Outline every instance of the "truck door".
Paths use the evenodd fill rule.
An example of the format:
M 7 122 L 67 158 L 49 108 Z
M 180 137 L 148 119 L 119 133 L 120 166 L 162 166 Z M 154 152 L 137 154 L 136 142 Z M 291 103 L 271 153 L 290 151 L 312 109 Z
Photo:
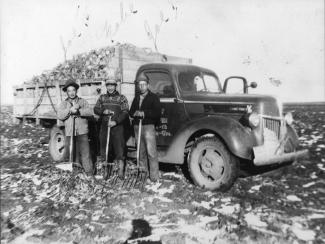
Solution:
M 183 103 L 177 103 L 175 85 L 173 81 L 170 73 L 166 70 L 147 70 L 143 72 L 148 76 L 150 81 L 150 85 L 149 89 L 159 97 L 162 107 L 160 124 L 156 126 L 157 144 L 161 149 L 168 146 L 171 142 L 173 136 L 177 131 L 181 124 L 186 121 L 186 117 L 184 105 Z

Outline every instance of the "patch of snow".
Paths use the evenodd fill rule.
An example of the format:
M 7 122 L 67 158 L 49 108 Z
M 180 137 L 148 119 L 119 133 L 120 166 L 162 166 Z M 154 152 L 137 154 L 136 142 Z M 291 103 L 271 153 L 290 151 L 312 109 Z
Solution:
M 311 183 L 307 183 L 302 186 L 305 188 L 309 187 L 315 184 L 315 182 L 309 182 Z
M 91 218 L 93 219 L 91 220 L 98 221 L 101 216 L 103 215 L 103 211 L 102 210 L 98 210 L 94 212 Z
M 168 188 L 159 188 L 157 193 L 161 195 L 164 195 L 166 193 L 172 193 L 175 187 L 175 185 L 170 185 L 170 187 Z
M 147 190 L 151 190 L 155 192 L 157 192 L 159 187 L 160 187 L 162 183 L 161 182 L 157 182 L 151 185 L 147 185 L 145 186 Z
M 101 175 L 95 175 L 95 178 L 99 180 L 104 178 L 103 177 L 102 175 Z
M 44 230 L 35 229 L 31 229 L 27 231 L 23 234 L 14 239 L 11 243 L 14 244 L 20 244 L 22 243 L 27 244 L 31 244 L 35 242 L 27 241 L 26 238 L 33 235 L 42 235 L 44 231 Z
M 216 194 L 211 191 L 207 191 L 202 194 L 209 196 L 208 197 L 214 196 L 212 195 Z
M 154 199 L 158 199 L 163 202 L 172 202 L 174 201 L 166 197 L 159 195 L 155 195 L 157 196 L 151 196 L 146 199 L 150 202 L 153 202 Z
M 3 173 L 2 172 L 0 176 L 1 180 L 7 179 L 5 178 L 9 177 L 12 177 L 12 174 Z
M 180 214 L 187 215 L 191 214 L 191 212 L 187 209 L 180 209 L 178 210 Z
M 192 225 L 187 224 L 183 219 L 179 223 L 179 227 L 177 230 L 177 232 L 185 233 L 192 237 L 195 237 L 198 241 L 200 243 L 212 243 L 215 239 L 218 234 L 220 234 L 218 230 L 207 230 L 206 228 L 206 224 L 212 220 L 208 220 L 202 221 L 205 219 L 201 219 L 203 220 L 193 225 Z
M 40 180 L 37 178 L 33 177 L 32 180 L 35 185 L 39 186 L 42 182 L 42 180 Z
M 78 204 L 80 202 L 79 199 L 78 200 L 75 196 L 71 196 L 70 195 L 69 200 L 72 204 Z
M 25 202 L 30 203 L 32 202 L 32 197 L 28 195 L 29 196 L 25 196 L 23 199 Z
M 153 225 L 153 224 L 161 222 L 160 221 L 160 217 L 157 215 L 144 215 L 143 219 L 144 219 L 149 222 L 149 223 Z
M 165 176 L 169 176 L 181 179 L 182 177 L 182 175 L 174 173 L 175 172 L 170 172 L 162 174 Z
M 287 198 L 287 200 L 292 201 L 303 201 L 301 199 L 294 195 L 289 195 L 285 198 Z
M 222 214 L 229 215 L 231 215 L 240 211 L 240 206 L 239 204 L 231 205 L 222 204 L 220 208 L 213 208 L 213 210 Z
M 260 187 L 263 185 L 256 185 L 252 187 L 251 187 L 249 191 L 247 192 L 252 193 L 260 190 Z
M 231 198 L 229 197 L 225 198 L 223 198 L 222 197 L 221 202 L 227 203 L 225 202 L 230 202 L 231 200 Z
M 316 173 L 317 172 L 313 172 L 310 176 L 310 178 L 315 179 L 317 178 Z
M 85 224 L 86 227 L 92 232 L 94 232 L 95 228 L 95 227 L 89 224 Z
M 306 217 L 309 219 L 321 219 L 325 218 L 325 214 L 322 214 L 314 213 Z
M 214 197 L 210 199 L 210 202 L 213 203 L 217 202 L 222 198 L 218 198 Z
M 128 221 L 122 222 L 119 226 L 120 228 L 128 230 L 131 232 L 133 228 L 132 223 L 132 221 L 130 220 L 126 220 Z
M 55 167 L 59 168 L 60 169 L 65 171 L 69 171 L 72 172 L 72 163 L 63 163 L 55 165 Z
M 256 215 L 255 215 L 252 213 L 247 213 L 247 215 L 246 213 L 244 217 L 245 219 L 245 220 L 249 226 L 263 227 L 267 227 L 267 223 L 264 222 L 260 220 L 260 218 Z
M 305 241 L 313 241 L 315 238 L 316 234 L 313 230 L 303 229 L 299 226 L 295 225 L 292 228 L 291 226 L 291 231 L 295 234 L 298 239 Z
M 107 236 L 100 237 L 96 236 L 94 239 L 95 242 L 98 243 L 105 243 L 109 242 L 112 238 L 113 237 Z
M 324 165 L 319 163 L 318 165 L 317 163 L 318 168 L 322 170 L 323 171 L 325 171 L 325 169 Z
M 23 209 L 22 205 L 18 205 L 17 207 L 16 205 L 15 211 L 18 212 L 22 211 Z
M 210 202 L 202 201 L 200 203 L 195 201 L 194 200 L 193 205 L 206 208 L 206 209 L 210 209 L 211 208 L 210 205 L 211 203 Z
M 71 218 L 71 214 L 68 210 L 65 215 L 66 218 L 70 219 Z

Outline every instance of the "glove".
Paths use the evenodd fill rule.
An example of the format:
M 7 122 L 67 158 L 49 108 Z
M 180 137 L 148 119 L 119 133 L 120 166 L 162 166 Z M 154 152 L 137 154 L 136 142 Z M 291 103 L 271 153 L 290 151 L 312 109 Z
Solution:
M 115 113 L 111 110 L 107 109 L 106 108 L 103 112 L 104 115 L 112 115 Z
M 73 114 L 77 114 L 78 113 L 78 109 L 74 108 L 76 107 L 71 107 L 70 109 L 70 113 Z
M 73 107 L 78 110 L 79 108 L 80 110 L 80 105 L 76 103 L 75 104 L 74 102 Z
M 117 125 L 116 121 L 109 121 L 108 126 L 109 127 L 113 127 Z
M 140 118 L 144 118 L 144 112 L 139 110 L 138 110 L 134 113 L 134 117 Z

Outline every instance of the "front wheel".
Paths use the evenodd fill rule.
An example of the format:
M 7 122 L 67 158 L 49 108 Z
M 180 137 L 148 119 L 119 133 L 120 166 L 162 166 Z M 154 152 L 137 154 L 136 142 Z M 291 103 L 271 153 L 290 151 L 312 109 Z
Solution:
M 65 135 L 64 130 L 61 129 L 56 126 L 54 126 L 51 130 L 50 134 L 49 151 L 50 154 L 53 160 L 58 162 L 63 161 L 64 161 L 66 153 L 65 144 Z
M 193 180 L 195 184 L 203 188 L 211 190 L 226 190 L 230 188 L 233 184 L 235 180 L 237 175 L 237 171 L 238 159 L 230 153 L 222 141 L 215 137 L 202 137 L 194 143 L 188 156 L 188 166 L 190 175 Z

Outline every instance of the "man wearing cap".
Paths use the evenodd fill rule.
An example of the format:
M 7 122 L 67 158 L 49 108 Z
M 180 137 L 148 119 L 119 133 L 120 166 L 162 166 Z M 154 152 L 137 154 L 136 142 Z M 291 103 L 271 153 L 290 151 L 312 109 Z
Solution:
M 103 162 L 106 158 L 106 154 L 107 132 L 108 126 L 111 127 L 110 133 L 109 158 L 113 159 L 118 166 L 118 176 L 123 179 L 124 175 L 125 161 L 124 155 L 125 149 L 125 145 L 124 128 L 123 124 L 126 118 L 128 120 L 128 110 L 129 108 L 127 98 L 116 90 L 117 85 L 117 81 L 114 79 L 106 79 L 105 82 L 107 90 L 107 94 L 102 94 L 98 99 L 96 104 L 94 108 L 94 113 L 101 117 L 100 140 L 100 153 Z M 109 123 L 109 116 L 111 116 L 111 119 Z
M 70 137 L 75 135 L 75 158 L 74 163 L 80 166 L 82 165 L 87 175 L 93 175 L 93 167 L 92 160 L 90 156 L 90 152 L 88 138 L 88 122 L 87 117 L 93 116 L 91 108 L 86 100 L 77 96 L 77 91 L 79 86 L 73 79 L 69 79 L 65 84 L 62 91 L 66 92 L 68 97 L 59 105 L 58 112 L 58 118 L 64 122 L 65 126 L 66 144 L 66 151 L 69 152 Z M 75 130 L 73 133 L 73 119 L 75 122 Z
M 140 147 L 140 166 L 145 168 L 148 172 L 148 165 L 149 167 L 149 174 L 151 181 L 156 182 L 159 178 L 159 172 L 158 155 L 156 145 L 156 136 L 155 125 L 159 123 L 160 118 L 161 114 L 161 106 L 160 101 L 157 95 L 153 93 L 149 90 L 149 79 L 147 75 L 142 73 L 136 78 L 136 83 L 138 90 L 130 108 L 130 116 L 135 119 L 133 121 L 136 138 L 139 136 L 138 133 L 139 117 L 143 118 L 142 123 L 142 129 Z

